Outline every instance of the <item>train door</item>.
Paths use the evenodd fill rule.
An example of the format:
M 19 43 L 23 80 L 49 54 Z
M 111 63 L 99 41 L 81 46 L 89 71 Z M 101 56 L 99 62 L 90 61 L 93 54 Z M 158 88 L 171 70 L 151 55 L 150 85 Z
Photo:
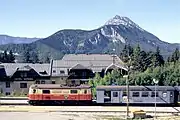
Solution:
M 172 91 L 170 91 L 170 103 L 174 103 L 174 92 Z
M 111 91 L 111 97 L 112 95 L 111 99 L 111 103 L 120 103 L 120 96 L 118 91 Z
M 104 94 L 104 103 L 111 103 L 111 91 L 109 90 L 106 91 L 105 89 Z

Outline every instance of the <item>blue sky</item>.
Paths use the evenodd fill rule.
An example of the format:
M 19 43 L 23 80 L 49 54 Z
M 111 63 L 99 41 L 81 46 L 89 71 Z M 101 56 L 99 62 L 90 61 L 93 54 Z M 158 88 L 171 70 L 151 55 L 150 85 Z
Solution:
M 51 35 L 59 30 L 66 29 L 83 29 L 88 30 L 97 28 L 101 26 L 108 20 L 116 15 L 124 16 L 128 17 L 136 23 L 141 27 L 159 37 L 161 40 L 169 42 L 176 42 L 180 43 L 180 0 L 0 0 L 0 34 L 5 34 L 13 36 L 30 37 L 46 37 Z

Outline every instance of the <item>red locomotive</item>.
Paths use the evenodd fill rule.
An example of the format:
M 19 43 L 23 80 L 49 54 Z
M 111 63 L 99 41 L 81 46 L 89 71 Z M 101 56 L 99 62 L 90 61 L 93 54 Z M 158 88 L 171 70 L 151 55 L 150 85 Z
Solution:
M 88 104 L 92 102 L 92 97 L 91 88 L 92 87 L 83 85 L 77 86 L 63 86 L 56 84 L 35 84 L 30 86 L 29 91 L 28 98 L 29 104 L 33 105 L 46 104 L 66 104 L 64 103 L 73 104 L 84 104 L 84 103 Z

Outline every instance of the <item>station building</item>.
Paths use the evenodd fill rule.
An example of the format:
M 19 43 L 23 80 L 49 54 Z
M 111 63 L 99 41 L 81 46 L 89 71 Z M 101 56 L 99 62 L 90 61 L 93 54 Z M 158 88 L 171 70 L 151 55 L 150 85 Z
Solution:
M 43 64 L 23 63 L 1 63 L 0 66 L 0 93 L 6 95 L 27 95 L 28 91 L 30 85 L 35 84 L 59 84 L 66 85 L 83 84 L 87 84 L 89 79 L 94 77 L 96 73 L 100 74 L 101 77 L 105 77 L 103 76 L 114 69 L 116 69 L 120 70 L 121 74 L 123 75 L 127 74 L 127 70 L 124 64 L 121 60 L 117 55 L 101 54 L 67 54 L 60 60 L 51 60 L 51 62 L 47 64 Z

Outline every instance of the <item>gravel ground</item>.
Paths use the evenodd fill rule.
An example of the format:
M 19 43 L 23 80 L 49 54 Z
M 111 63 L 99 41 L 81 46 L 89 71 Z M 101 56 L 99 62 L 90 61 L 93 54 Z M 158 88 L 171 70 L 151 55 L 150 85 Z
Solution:
M 72 113 L 67 113 L 51 112 L 0 112 L 0 116 L 1 116 L 0 120 L 124 120 L 122 119 L 126 117 L 125 116 L 117 114 L 111 115 L 109 113 L 109 115 L 102 113 L 104 114 L 93 114 L 77 113 L 78 114 Z M 180 120 L 180 116 L 170 116 L 168 117 L 158 117 L 157 120 Z M 153 120 L 153 118 L 150 118 L 146 120 Z

